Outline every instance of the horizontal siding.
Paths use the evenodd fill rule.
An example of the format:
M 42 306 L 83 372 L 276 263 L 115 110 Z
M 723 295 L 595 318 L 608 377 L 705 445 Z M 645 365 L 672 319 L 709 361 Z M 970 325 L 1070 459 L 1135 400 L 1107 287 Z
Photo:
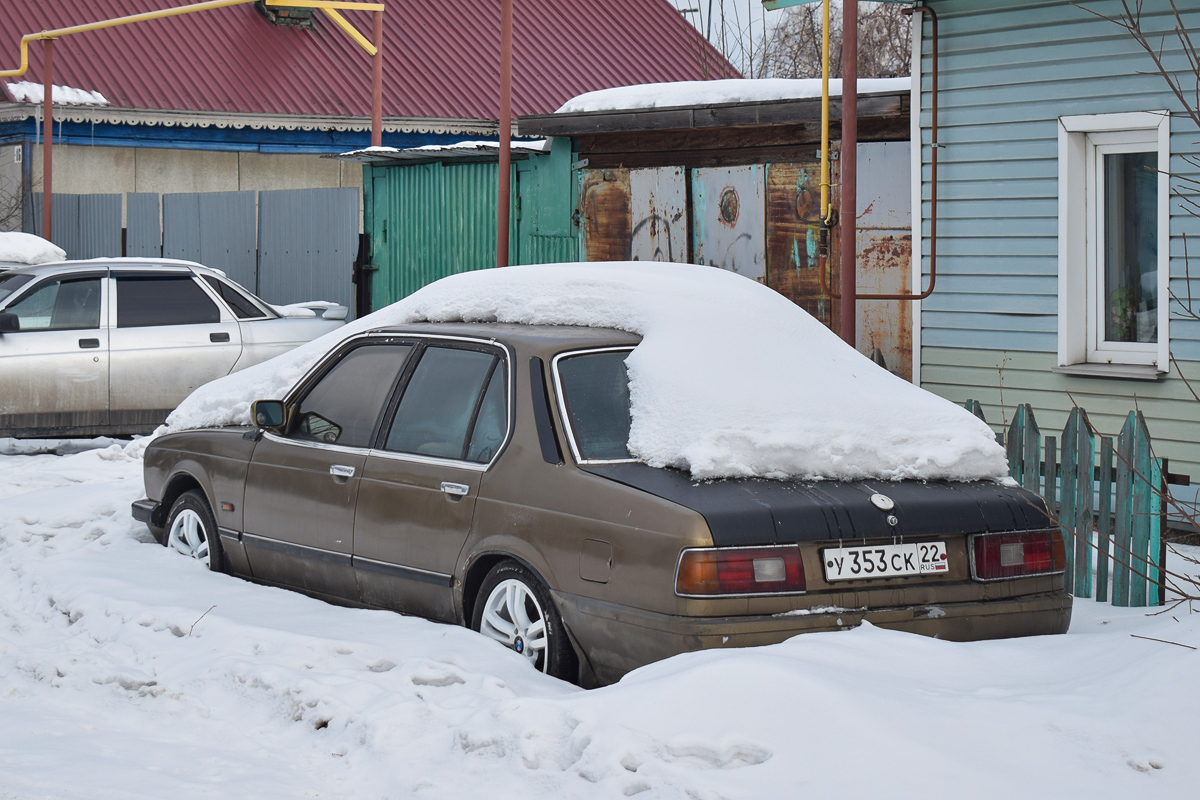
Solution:
M 1151 60 L 1121 28 L 1063 0 L 981 4 L 974 0 L 932 0 L 940 21 L 938 265 L 937 291 L 921 304 L 921 386 L 954 401 L 979 400 L 993 426 L 1010 419 L 1015 405 L 1030 402 L 1044 433 L 1060 432 L 1074 401 L 1084 408 L 1101 434 L 1116 435 L 1129 411 L 1137 407 L 1146 415 L 1157 453 L 1172 460 L 1172 471 L 1192 473 L 1200 482 L 1200 407 L 1174 364 L 1168 377 L 1153 382 L 1065 376 L 1051 371 L 1056 362 L 1058 287 L 1058 117 L 1068 115 L 1182 109 L 1159 75 L 1142 74 L 1154 69 Z M 1189 286 L 1185 244 L 1191 258 L 1193 308 L 1200 313 L 1200 220 L 1183 212 L 1179 197 L 1172 197 L 1169 250 L 1172 293 L 1187 298 Z M 1171 120 L 1172 190 L 1195 201 L 1200 188 L 1178 178 L 1200 178 L 1195 158 L 1200 158 L 1200 132 L 1190 120 L 1178 115 Z M 1200 322 L 1174 314 L 1170 326 L 1172 353 L 1200 393 Z M 928 271 L 930 196 L 930 53 L 927 35 L 922 78 L 923 246 Z M 1147 30 L 1169 32 L 1174 27 L 1167 0 L 1146 0 L 1143 22 Z M 1186 61 L 1172 34 L 1167 35 L 1164 52 L 1168 68 L 1186 70 Z M 1179 3 L 1190 31 L 1200 31 L 1200 10 L 1195 3 Z M 1087 7 L 1113 17 L 1121 12 L 1120 0 L 1087 1 Z
M 1086 410 L 1094 427 L 1103 435 L 1116 436 L 1129 410 L 1140 409 L 1146 417 L 1157 455 L 1171 459 L 1173 472 L 1189 473 L 1200 482 L 1200 407 L 1174 369 L 1171 377 L 1158 381 L 1123 381 L 1066 376 L 1051 372 L 1055 359 L 1052 354 L 992 351 L 959 347 L 925 345 L 922 350 L 922 387 L 959 404 L 969 399 L 981 401 L 986 419 L 997 431 L 1010 420 L 1016 405 L 1030 403 L 1043 434 L 1054 434 L 1062 430 L 1073 401 Z M 1194 388 L 1200 393 L 1200 364 L 1184 364 L 1184 369 Z

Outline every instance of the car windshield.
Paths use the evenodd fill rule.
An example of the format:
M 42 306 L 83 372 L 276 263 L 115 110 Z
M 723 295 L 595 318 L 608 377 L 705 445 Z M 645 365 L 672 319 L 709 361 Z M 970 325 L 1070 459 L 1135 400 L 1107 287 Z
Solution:
M 579 456 L 583 461 L 604 461 L 627 460 L 631 458 L 627 445 L 631 425 L 629 392 L 625 361 L 631 351 L 626 349 L 584 353 L 564 357 L 557 360 L 557 372 L 566 412 Z
M 0 306 L 15 292 L 20 288 L 33 280 L 33 276 L 21 274 L 22 275 L 10 275 L 6 277 L 0 274 Z

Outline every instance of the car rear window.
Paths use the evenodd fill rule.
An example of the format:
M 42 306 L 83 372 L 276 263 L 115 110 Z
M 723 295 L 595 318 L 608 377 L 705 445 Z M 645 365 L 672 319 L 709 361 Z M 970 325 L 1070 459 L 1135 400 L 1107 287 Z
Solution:
M 117 276 L 117 328 L 212 323 L 220 322 L 219 308 L 190 275 L 180 275 L 155 276 Z
M 270 315 L 254 301 L 248 293 L 244 292 L 238 287 L 224 282 L 213 276 L 205 275 L 204 279 L 230 307 L 239 320 L 259 319 L 266 318 Z
M 571 433 L 580 458 L 585 461 L 604 461 L 627 460 L 631 458 L 627 445 L 631 426 L 629 391 L 625 362 L 631 350 L 621 349 L 566 356 L 557 360 L 556 369 Z

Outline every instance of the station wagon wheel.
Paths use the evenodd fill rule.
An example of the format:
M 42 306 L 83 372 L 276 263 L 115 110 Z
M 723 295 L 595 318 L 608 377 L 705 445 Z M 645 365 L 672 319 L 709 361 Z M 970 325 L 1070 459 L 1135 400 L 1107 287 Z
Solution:
M 494 567 L 486 577 L 480 589 L 473 611 L 472 628 L 524 656 L 536 670 L 564 680 L 574 680 L 577 676 L 577 659 L 566 634 L 562 620 L 547 589 L 528 569 L 515 561 L 507 560 Z
M 204 495 L 198 490 L 191 490 L 181 495 L 172 505 L 167 524 L 167 532 L 164 543 L 168 548 L 204 563 L 211 571 L 224 571 L 224 559 L 214 516 Z

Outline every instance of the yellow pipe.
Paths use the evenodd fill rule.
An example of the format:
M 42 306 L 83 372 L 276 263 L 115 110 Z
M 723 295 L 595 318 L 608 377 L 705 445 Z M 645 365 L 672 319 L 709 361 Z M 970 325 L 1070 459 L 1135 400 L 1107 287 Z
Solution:
M 168 9 L 164 9 L 96 22 L 56 29 L 23 36 L 20 43 L 21 49 L 21 67 L 15 70 L 0 71 L 0 77 L 17 77 L 22 75 L 28 70 L 28 42 L 37 40 L 56 39 L 67 35 L 102 29 L 139 22 L 175 16 L 202 11 L 250 3 L 255 0 L 207 0 L 196 4 Z
M 371 56 L 376 55 L 377 50 L 375 46 L 364 36 L 348 21 L 337 11 L 332 8 L 322 7 L 323 12 L 328 16 L 340 27 Z
M 323 9 L 321 10 L 352 9 L 367 11 L 385 11 L 385 5 L 380 3 L 357 2 L 353 0 L 266 0 L 266 7 L 290 7 Z
M 822 57 L 822 124 L 821 155 L 821 219 L 827 226 L 832 224 L 832 209 L 830 201 L 831 176 L 830 171 L 830 106 L 829 83 L 830 61 L 830 0 L 823 0 L 822 8 L 823 18 Z
M 19 68 L 12 70 L 0 70 L 0 77 L 20 77 L 28 71 L 28 43 L 32 41 L 54 39 L 73 34 L 115 27 L 134 23 L 251 3 L 256 0 L 206 0 L 201 2 L 169 9 L 163 9 L 25 35 L 20 42 L 21 63 Z M 320 8 L 333 17 L 335 22 L 371 55 L 375 53 L 375 47 L 335 11 L 336 7 L 375 11 L 384 11 L 384 5 L 379 3 L 360 3 L 347 0 L 267 0 L 267 6 L 289 6 Z

